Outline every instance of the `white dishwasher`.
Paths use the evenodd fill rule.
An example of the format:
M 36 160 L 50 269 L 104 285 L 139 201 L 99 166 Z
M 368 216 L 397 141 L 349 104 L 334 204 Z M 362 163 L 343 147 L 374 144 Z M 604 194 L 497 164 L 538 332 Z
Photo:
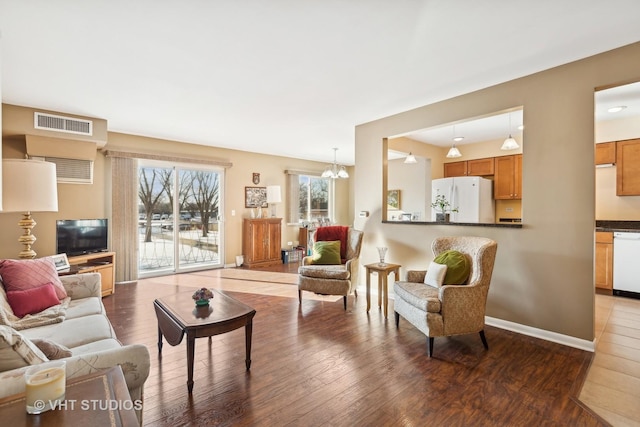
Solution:
M 613 291 L 614 295 L 625 296 L 640 299 L 640 232 L 614 232 L 613 247 Z

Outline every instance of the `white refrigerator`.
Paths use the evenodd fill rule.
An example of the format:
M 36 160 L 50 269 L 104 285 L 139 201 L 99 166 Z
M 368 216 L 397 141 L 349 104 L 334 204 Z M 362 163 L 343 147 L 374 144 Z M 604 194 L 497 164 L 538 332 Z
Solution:
M 464 223 L 495 223 L 495 207 L 492 195 L 493 181 L 485 178 L 477 177 L 456 177 L 448 178 L 436 179 L 432 181 L 432 202 L 435 201 L 436 196 L 443 194 L 449 202 L 452 209 L 457 208 L 459 212 L 452 212 L 449 219 L 453 222 Z M 432 221 L 436 220 L 436 210 L 432 208 Z

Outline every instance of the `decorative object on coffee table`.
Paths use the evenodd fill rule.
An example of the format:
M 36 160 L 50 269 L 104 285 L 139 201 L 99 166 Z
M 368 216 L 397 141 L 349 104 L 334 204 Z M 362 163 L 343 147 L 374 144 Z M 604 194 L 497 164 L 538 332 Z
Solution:
M 205 306 L 209 304 L 209 300 L 214 296 L 212 292 L 208 289 L 204 287 L 200 289 L 196 291 L 195 291 L 192 297 L 195 301 L 197 306 Z

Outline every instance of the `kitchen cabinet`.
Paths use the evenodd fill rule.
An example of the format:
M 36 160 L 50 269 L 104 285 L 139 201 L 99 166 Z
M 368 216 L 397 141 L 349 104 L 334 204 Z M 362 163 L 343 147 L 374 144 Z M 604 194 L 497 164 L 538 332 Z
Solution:
M 616 146 L 616 195 L 621 196 L 640 195 L 640 139 L 632 139 L 634 140 L 617 141 Z
M 595 145 L 595 164 L 598 165 L 612 164 L 616 163 L 616 141 L 613 142 L 599 143 Z
M 494 175 L 494 157 L 486 158 L 455 162 L 444 163 L 444 177 L 475 176 L 490 176 Z
M 444 163 L 444 177 L 446 178 L 450 177 L 467 176 L 467 161 L 460 161 L 457 162 Z
M 601 289 L 612 291 L 613 287 L 613 232 L 596 232 L 595 255 L 595 287 Z
M 244 219 L 243 224 L 243 245 L 244 265 L 250 268 L 260 266 L 267 266 L 282 263 L 281 254 L 281 218 L 261 218 L 259 219 Z
M 486 158 L 470 160 L 467 161 L 467 172 L 468 176 L 491 176 L 495 174 L 495 170 L 494 166 L 495 164 L 495 160 L 494 156 L 489 158 Z
M 498 200 L 515 199 L 522 199 L 522 154 L 512 155 L 495 157 L 494 190 L 494 199 Z

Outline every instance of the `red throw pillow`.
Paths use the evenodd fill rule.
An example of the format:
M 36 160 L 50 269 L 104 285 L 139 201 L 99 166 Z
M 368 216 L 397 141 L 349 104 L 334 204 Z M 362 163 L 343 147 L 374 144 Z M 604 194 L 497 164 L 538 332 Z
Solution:
M 340 254 L 341 260 L 346 260 L 347 246 L 349 226 L 325 226 L 323 227 L 319 227 L 316 231 L 316 241 L 334 241 L 338 240 L 341 242 L 340 249 Z
M 44 285 L 24 290 L 7 291 L 6 293 L 8 302 L 16 316 L 21 318 L 28 314 L 33 314 L 38 313 L 52 306 L 60 304 L 57 296 L 53 284 L 49 283 Z
M 0 275 L 4 284 L 6 291 L 24 290 L 44 285 L 49 283 L 53 285 L 57 296 L 59 300 L 66 298 L 67 294 L 58 276 L 54 261 L 50 257 L 30 260 L 16 260 L 6 259 L 0 261 Z

